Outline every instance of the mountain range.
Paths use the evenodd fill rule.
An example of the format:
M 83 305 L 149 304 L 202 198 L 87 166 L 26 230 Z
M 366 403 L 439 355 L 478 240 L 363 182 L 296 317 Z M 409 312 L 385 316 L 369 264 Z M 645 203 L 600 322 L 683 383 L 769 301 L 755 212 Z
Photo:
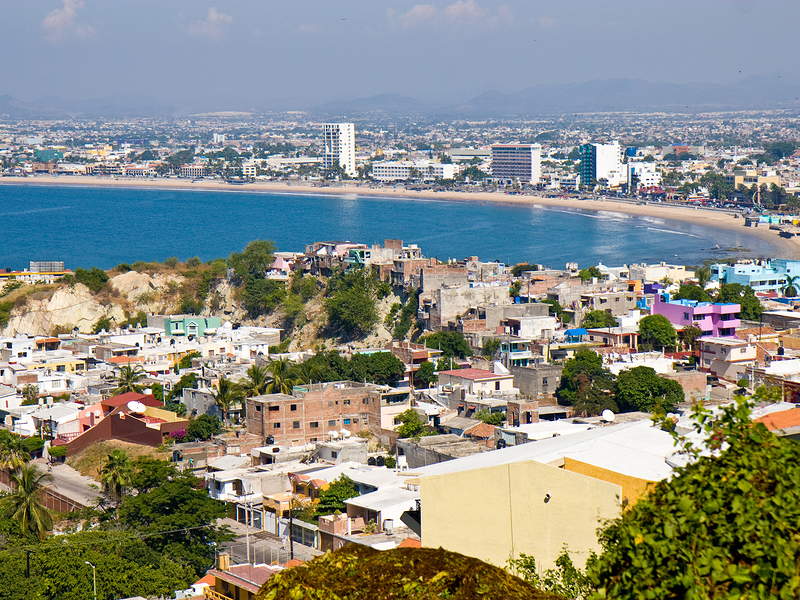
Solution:
M 459 103 L 426 103 L 401 94 L 389 93 L 304 107 L 281 107 L 285 109 L 305 109 L 314 114 L 344 117 L 372 114 L 396 115 L 419 115 L 442 119 L 453 118 L 505 118 L 572 113 L 635 111 L 699 112 L 710 111 L 787 109 L 800 109 L 800 81 L 784 73 L 772 73 L 744 78 L 731 84 L 696 83 L 692 84 L 656 83 L 638 79 L 614 79 L 565 84 L 544 84 L 531 86 L 514 93 L 489 91 Z M 195 99 L 190 108 L 144 96 L 119 95 L 101 99 L 72 101 L 49 95 L 27 103 L 7 95 L 0 97 L 0 119 L 14 120 L 60 118 L 79 116 L 86 118 L 166 117 L 202 111 L 203 101 Z M 255 112 L 277 109 L 248 101 Z M 229 111 L 243 105 L 242 99 L 231 98 Z M 214 99 L 214 110 L 222 110 L 219 99 Z

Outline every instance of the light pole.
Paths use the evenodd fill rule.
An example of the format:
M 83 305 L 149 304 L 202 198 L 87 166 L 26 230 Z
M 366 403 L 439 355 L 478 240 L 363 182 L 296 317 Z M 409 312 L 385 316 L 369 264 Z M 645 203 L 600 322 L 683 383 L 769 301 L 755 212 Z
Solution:
M 85 564 L 89 565 L 92 568 L 93 572 L 93 594 L 94 600 L 97 600 L 96 576 L 96 569 L 95 565 L 94 565 L 88 561 L 85 561 Z

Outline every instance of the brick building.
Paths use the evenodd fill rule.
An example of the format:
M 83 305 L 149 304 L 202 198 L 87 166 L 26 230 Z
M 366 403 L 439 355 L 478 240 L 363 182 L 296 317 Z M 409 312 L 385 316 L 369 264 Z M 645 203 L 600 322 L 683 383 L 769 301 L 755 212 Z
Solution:
M 353 434 L 363 430 L 369 430 L 377 434 L 381 431 L 382 387 L 377 385 L 348 381 L 341 381 L 307 385 L 295 387 L 291 395 L 281 394 L 268 394 L 247 399 L 246 419 L 248 432 L 260 436 L 265 444 L 267 436 L 272 436 L 275 444 L 294 445 L 324 441 L 330 431 L 346 430 Z

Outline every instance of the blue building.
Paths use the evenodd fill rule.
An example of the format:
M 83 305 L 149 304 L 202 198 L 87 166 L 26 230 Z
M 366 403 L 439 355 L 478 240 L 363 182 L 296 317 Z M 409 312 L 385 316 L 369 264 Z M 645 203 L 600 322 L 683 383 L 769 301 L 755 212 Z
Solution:
M 737 263 L 731 266 L 723 263 L 711 265 L 711 279 L 723 283 L 738 283 L 744 286 L 749 286 L 756 292 L 781 292 L 786 285 L 787 277 L 800 277 L 800 261 L 795 261 L 783 259 L 772 259 L 765 264 L 749 263 Z

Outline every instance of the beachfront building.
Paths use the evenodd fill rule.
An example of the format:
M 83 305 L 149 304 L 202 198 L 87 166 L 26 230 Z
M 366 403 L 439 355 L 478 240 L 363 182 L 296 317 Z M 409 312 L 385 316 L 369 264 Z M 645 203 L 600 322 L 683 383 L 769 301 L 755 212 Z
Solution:
M 630 191 L 640 190 L 646 192 L 659 188 L 661 184 L 661 177 L 660 173 L 656 168 L 655 163 L 638 161 L 640 162 L 629 162 L 625 165 L 627 176 L 627 184 Z
M 459 171 L 459 166 L 454 164 L 445 164 L 427 160 L 418 161 L 384 161 L 372 163 L 372 178 L 378 181 L 388 182 L 397 181 L 405 181 L 411 179 L 417 179 L 425 181 L 432 181 L 444 179 L 453 179 Z
M 183 178 L 200 178 L 204 176 L 205 166 L 198 164 L 188 164 L 180 167 L 179 172 L 179 176 Z
M 323 167 L 326 171 L 340 165 L 349 177 L 356 177 L 354 123 L 324 123 L 323 128 Z
M 599 183 L 612 188 L 628 183 L 627 171 L 624 167 L 623 161 L 625 149 L 617 141 L 607 144 L 584 144 L 579 147 L 580 159 L 579 173 L 581 186 L 587 188 L 593 188 Z
M 773 184 L 779 186 L 781 185 L 781 178 L 775 170 L 753 169 L 735 170 L 730 173 L 725 173 L 725 180 L 726 184 L 733 186 L 734 190 L 737 190 L 739 185 L 743 185 L 749 188 L 754 184 L 759 186 L 764 185 L 769 186 Z
M 538 184 L 541 176 L 541 146 L 537 144 L 493 144 L 491 147 L 492 175 L 494 179 L 506 182 L 516 182 Z
M 711 266 L 711 279 L 726 284 L 737 283 L 743 286 L 750 286 L 756 293 L 767 292 L 781 292 L 786 286 L 787 277 L 800 277 L 800 261 L 795 261 L 783 259 L 773 259 L 765 263 L 747 262 L 737 263 L 730 265 L 723 263 L 718 263 Z M 795 285 L 800 287 L 800 281 Z
M 677 328 L 692 326 L 698 327 L 703 333 L 702 337 L 735 337 L 736 328 L 740 326 L 740 320 L 735 317 L 742 310 L 739 303 L 720 303 L 700 302 L 682 299 L 678 300 L 669 300 L 669 295 L 656 294 L 651 309 L 651 314 L 663 315 Z

